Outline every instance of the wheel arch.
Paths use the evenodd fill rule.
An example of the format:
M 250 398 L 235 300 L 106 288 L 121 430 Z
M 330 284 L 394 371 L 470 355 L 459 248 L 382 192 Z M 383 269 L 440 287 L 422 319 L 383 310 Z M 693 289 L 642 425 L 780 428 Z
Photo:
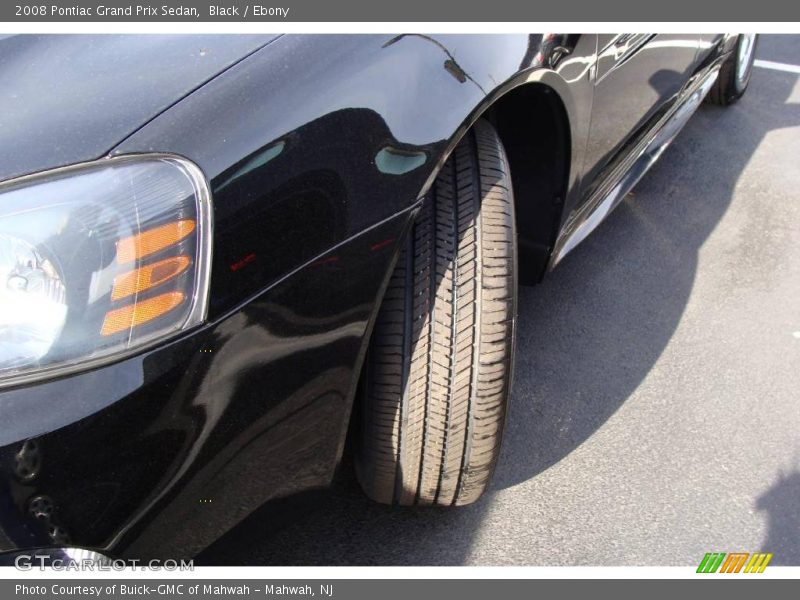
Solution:
M 496 100 L 483 114 L 496 128 L 508 156 L 515 202 L 518 242 L 520 284 L 532 284 L 538 282 L 545 273 L 561 222 L 571 169 L 572 136 L 567 110 L 560 95 L 551 87 L 539 81 L 518 86 Z
M 568 85 L 555 71 L 540 69 L 516 77 L 498 88 L 470 114 L 450 139 L 446 149 L 420 192 L 420 199 L 425 195 L 454 148 L 479 118 L 484 118 L 490 121 L 497 130 L 508 157 L 515 201 L 519 259 L 519 284 L 530 285 L 540 282 L 550 263 L 550 257 L 562 222 L 568 194 L 576 187 L 577 177 L 575 165 L 579 164 L 579 147 L 573 141 L 581 139 L 581 117 L 570 117 L 575 114 L 574 101 Z

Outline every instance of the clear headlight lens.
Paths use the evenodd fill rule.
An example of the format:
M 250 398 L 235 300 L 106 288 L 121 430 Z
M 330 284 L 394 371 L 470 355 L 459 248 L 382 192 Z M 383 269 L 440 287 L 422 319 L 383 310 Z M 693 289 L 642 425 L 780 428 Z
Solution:
M 205 320 L 211 252 L 211 211 L 208 187 L 198 168 L 184 159 L 157 154 L 115 158 L 27 177 L 0 185 L 0 386 L 101 364 L 133 352 Z

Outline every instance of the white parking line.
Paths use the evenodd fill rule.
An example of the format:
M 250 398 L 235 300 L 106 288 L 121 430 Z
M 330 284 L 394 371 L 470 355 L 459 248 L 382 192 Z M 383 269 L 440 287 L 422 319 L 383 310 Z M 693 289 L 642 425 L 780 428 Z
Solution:
M 754 66 L 762 68 L 786 72 L 800 74 L 800 66 L 776 62 L 758 59 L 754 61 Z

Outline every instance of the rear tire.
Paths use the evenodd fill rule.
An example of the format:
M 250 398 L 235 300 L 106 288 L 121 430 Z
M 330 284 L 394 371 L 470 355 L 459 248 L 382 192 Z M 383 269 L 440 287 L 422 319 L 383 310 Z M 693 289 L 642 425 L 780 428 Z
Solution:
M 755 58 L 755 52 L 758 40 L 758 36 L 754 34 L 739 34 L 734 50 L 721 66 L 717 80 L 707 96 L 708 101 L 714 104 L 725 106 L 735 103 L 745 92 L 749 83 Z
M 517 282 L 514 206 L 507 159 L 498 135 L 488 122 L 481 120 L 467 133 L 443 167 L 422 206 L 398 260 L 377 320 L 365 369 L 361 428 L 356 459 L 357 475 L 366 494 L 378 502 L 402 505 L 465 505 L 477 500 L 489 484 L 499 453 L 512 372 Z

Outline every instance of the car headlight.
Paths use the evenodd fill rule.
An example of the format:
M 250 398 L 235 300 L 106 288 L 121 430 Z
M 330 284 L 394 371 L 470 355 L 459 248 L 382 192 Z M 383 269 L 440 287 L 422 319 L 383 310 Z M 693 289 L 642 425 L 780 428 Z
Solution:
M 202 322 L 206 316 L 211 250 L 211 206 L 207 183 L 199 169 L 187 160 L 167 155 L 139 155 L 106 159 L 16 179 L 0 185 L 0 387 L 98 365 L 132 353 Z

